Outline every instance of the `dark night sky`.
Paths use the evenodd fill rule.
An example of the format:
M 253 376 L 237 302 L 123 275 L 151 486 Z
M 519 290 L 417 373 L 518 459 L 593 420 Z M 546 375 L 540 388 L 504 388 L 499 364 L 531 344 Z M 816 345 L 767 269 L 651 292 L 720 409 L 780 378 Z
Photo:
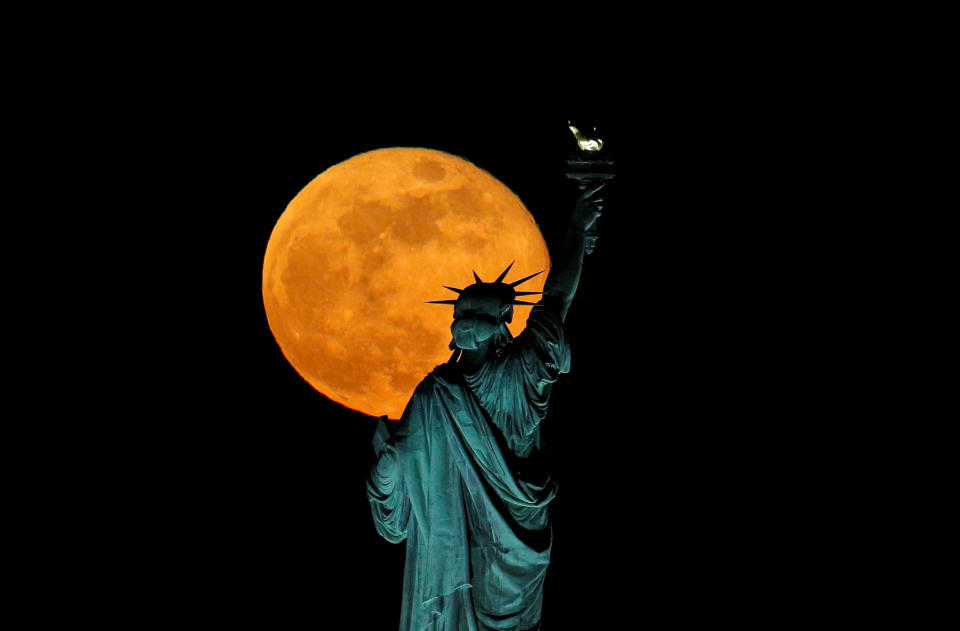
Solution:
M 189 205 L 173 198 L 166 210 L 187 236 L 169 247 L 173 261 L 159 279 L 166 299 L 157 307 L 172 334 L 163 338 L 162 389 L 141 385 L 160 417 L 138 435 L 130 466 L 145 473 L 134 482 L 154 548 L 146 556 L 160 574 L 176 568 L 179 597 L 198 599 L 238 620 L 344 616 L 361 611 L 368 622 L 355 628 L 392 629 L 399 614 L 404 547 L 387 544 L 374 531 L 365 495 L 374 419 L 332 403 L 305 383 L 285 360 L 269 331 L 260 296 L 262 256 L 275 221 L 298 191 L 324 169 L 363 151 L 389 146 L 422 146 L 460 155 L 492 173 L 524 200 L 553 250 L 562 234 L 577 192 L 561 171 L 572 148 L 565 119 L 596 121 L 618 161 L 619 176 L 608 188 L 597 250 L 585 263 L 581 286 L 566 324 L 573 352 L 572 371 L 556 384 L 544 434 L 555 456 L 559 493 L 554 505 L 554 551 L 545 594 L 544 628 L 602 628 L 640 618 L 699 619 L 721 610 L 732 616 L 781 597 L 785 569 L 795 566 L 817 524 L 797 508 L 808 501 L 797 484 L 801 448 L 822 431 L 800 393 L 816 385 L 785 357 L 804 343 L 794 323 L 803 306 L 782 291 L 791 271 L 774 253 L 788 244 L 800 197 L 777 188 L 777 170 L 769 165 L 765 135 L 745 137 L 691 100 L 667 100 L 654 107 L 637 102 L 562 103 L 553 109 L 515 104 L 466 113 L 446 102 L 411 115 L 389 108 L 248 106 L 227 116 L 228 103 L 199 109 L 190 122 L 192 149 L 174 172 L 189 192 Z

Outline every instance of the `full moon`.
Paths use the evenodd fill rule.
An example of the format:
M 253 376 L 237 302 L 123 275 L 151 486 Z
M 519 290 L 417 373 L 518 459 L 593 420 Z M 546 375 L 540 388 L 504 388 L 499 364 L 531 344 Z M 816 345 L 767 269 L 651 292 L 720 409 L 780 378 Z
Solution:
M 425 301 L 457 298 L 446 286 L 462 288 L 474 282 L 473 271 L 489 283 L 515 261 L 504 283 L 550 268 L 549 251 L 535 220 L 516 195 L 492 175 L 464 159 L 440 151 L 418 148 L 389 148 L 362 153 L 324 171 L 297 194 L 279 218 L 268 241 L 263 265 L 262 292 L 268 324 L 285 358 L 313 388 L 338 403 L 369 415 L 398 419 L 415 388 L 426 374 L 450 357 L 452 307 L 429 304 Z M 515 337 L 524 328 L 530 307 L 515 307 L 510 330 Z M 547 274 L 538 275 L 517 289 L 540 292 Z

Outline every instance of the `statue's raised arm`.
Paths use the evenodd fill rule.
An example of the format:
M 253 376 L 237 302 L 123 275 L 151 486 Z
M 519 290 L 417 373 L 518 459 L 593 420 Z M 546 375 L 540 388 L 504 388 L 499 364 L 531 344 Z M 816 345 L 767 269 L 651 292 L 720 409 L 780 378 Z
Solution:
M 572 216 L 554 265 L 547 278 L 543 292 L 545 296 L 551 297 L 560 305 L 561 317 L 565 319 L 568 310 L 578 287 L 584 256 L 592 250 L 595 244 L 596 234 L 589 234 L 601 214 L 603 198 L 596 196 L 606 183 L 602 183 L 582 192 L 576 202 Z

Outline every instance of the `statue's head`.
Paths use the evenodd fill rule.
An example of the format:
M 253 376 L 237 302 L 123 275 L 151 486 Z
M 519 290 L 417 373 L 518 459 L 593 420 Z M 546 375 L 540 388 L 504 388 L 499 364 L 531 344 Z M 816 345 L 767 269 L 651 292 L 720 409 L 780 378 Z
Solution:
M 475 283 L 463 289 L 444 286 L 460 295 L 457 300 L 430 301 L 431 304 L 453 304 L 454 310 L 451 331 L 453 338 L 449 347 L 467 350 L 476 349 L 489 340 L 499 337 L 509 339 L 510 335 L 505 325 L 512 321 L 514 305 L 530 306 L 535 303 L 519 301 L 516 297 L 537 294 L 542 292 L 518 292 L 513 288 L 543 272 L 542 271 L 511 283 L 502 283 L 512 264 L 492 283 L 483 282 L 474 271 Z

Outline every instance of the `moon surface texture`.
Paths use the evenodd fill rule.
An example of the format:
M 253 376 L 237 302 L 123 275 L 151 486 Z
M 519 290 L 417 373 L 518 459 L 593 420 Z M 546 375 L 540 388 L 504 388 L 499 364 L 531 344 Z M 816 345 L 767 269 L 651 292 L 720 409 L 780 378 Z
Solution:
M 549 251 L 535 220 L 516 195 L 492 175 L 462 158 L 426 148 L 387 148 L 359 154 L 324 171 L 296 195 L 279 218 L 268 241 L 263 267 L 262 294 L 269 327 L 286 359 L 311 386 L 334 401 L 365 414 L 399 419 L 414 389 L 427 373 L 450 358 L 452 306 L 425 304 L 429 300 L 455 299 L 458 295 L 442 286 L 462 288 L 474 282 L 473 271 L 489 283 L 516 260 L 504 283 L 550 268 Z M 531 307 L 517 306 L 509 328 L 516 337 L 524 327 Z M 541 274 L 516 289 L 526 291 L 541 291 L 547 274 Z

